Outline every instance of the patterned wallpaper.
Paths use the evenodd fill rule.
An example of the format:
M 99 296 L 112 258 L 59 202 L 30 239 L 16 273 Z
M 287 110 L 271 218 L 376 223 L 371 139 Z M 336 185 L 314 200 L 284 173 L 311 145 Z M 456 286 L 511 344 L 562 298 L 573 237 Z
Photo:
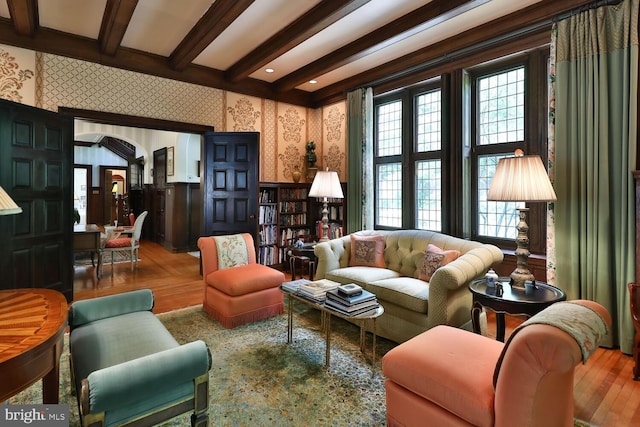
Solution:
M 59 56 L 0 45 L 0 72 L 3 84 L 0 88 L 0 97 L 54 111 L 60 106 L 208 125 L 212 125 L 218 131 L 257 131 L 261 133 L 260 162 L 260 181 L 292 182 L 291 172 L 296 165 L 300 168 L 307 167 L 302 159 L 307 141 L 315 141 L 318 160 L 316 167 L 337 170 L 342 181 L 346 180 L 346 101 L 315 110 L 188 83 L 176 81 Z

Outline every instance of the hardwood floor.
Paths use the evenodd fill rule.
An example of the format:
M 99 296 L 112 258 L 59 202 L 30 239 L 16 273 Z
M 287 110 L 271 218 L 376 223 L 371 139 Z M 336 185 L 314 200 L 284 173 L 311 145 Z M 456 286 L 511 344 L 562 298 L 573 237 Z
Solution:
M 131 272 L 129 263 L 115 264 L 113 279 L 111 278 L 110 265 L 105 266 L 102 280 L 96 281 L 94 267 L 76 267 L 74 282 L 74 300 L 81 300 L 138 289 L 149 288 L 154 291 L 155 299 L 154 313 L 160 313 L 190 306 L 201 304 L 203 297 L 203 286 L 200 270 L 199 259 L 186 253 L 176 254 L 169 252 L 155 242 L 142 241 L 140 248 L 140 262 L 136 271 Z M 575 416 L 601 427 L 635 426 L 640 425 L 640 383 L 632 380 L 633 359 L 617 350 L 599 348 L 585 365 L 579 365 L 575 372 Z M 507 316 L 507 334 L 523 320 L 518 318 Z M 489 333 L 495 330 L 495 317 L 488 313 Z

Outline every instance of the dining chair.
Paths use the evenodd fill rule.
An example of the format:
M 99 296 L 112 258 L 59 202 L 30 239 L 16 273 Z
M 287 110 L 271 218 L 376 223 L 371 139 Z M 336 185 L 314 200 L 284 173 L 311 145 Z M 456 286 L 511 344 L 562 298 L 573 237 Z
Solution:
M 137 217 L 134 223 L 131 237 L 120 237 L 118 232 L 116 238 L 110 238 L 109 233 L 103 247 L 101 250 L 102 254 L 101 255 L 103 262 L 100 262 L 101 270 L 104 265 L 104 253 L 111 253 L 111 277 L 113 277 L 114 265 L 114 252 L 128 252 L 131 265 L 131 271 L 134 271 L 134 259 L 135 261 L 135 266 L 137 269 L 138 259 L 138 254 L 141 232 L 143 224 L 148 212 L 145 211 Z

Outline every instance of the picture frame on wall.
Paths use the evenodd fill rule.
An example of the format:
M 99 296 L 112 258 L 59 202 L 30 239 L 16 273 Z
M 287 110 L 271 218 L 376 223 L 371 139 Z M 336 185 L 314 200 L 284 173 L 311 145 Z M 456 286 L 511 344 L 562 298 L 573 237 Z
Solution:
M 168 147 L 167 152 L 167 175 L 169 176 L 173 176 L 174 174 L 174 147 Z

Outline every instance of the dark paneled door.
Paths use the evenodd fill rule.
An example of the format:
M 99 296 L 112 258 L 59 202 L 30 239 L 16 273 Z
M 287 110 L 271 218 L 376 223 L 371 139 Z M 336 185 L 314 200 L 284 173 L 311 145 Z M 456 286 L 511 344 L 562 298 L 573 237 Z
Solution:
M 241 132 L 217 133 L 205 133 L 201 156 L 203 163 L 203 171 L 201 175 L 202 205 L 202 235 L 206 236 L 241 233 L 246 232 L 251 234 L 257 243 L 258 218 L 257 220 L 259 167 L 259 132 Z
M 73 117 L 6 101 L 0 99 L 0 184 L 24 211 L 18 215 L 0 216 L 0 289 L 31 288 L 49 288 L 61 291 L 70 302 L 73 297 L 73 261 L 72 257 L 73 241 Z

